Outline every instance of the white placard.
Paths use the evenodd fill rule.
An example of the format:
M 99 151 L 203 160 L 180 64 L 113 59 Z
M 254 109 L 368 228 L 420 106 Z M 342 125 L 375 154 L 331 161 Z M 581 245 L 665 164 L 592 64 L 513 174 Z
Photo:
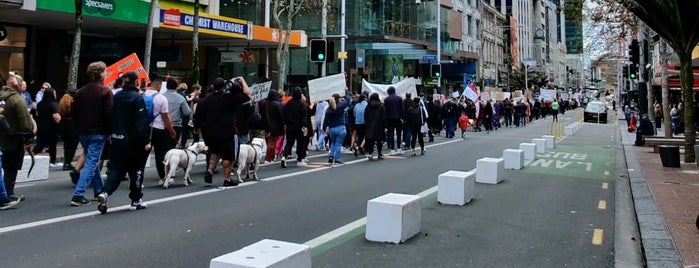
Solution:
M 453 99 L 454 97 L 455 99 L 459 97 L 459 92 L 457 91 L 454 92 L 453 91 L 451 95 Z
M 545 100 L 548 100 L 553 101 L 556 97 L 556 90 L 548 89 L 541 89 L 540 92 L 541 98 Z
M 372 84 L 363 79 L 362 84 L 362 92 L 367 90 L 370 94 L 373 93 L 377 93 L 381 99 L 383 99 L 388 96 L 387 89 L 392 85 L 396 90 L 396 95 L 405 98 L 405 93 L 410 92 L 412 97 L 417 97 L 416 84 L 414 78 L 407 78 L 397 83 L 388 85 L 380 84 Z
M 511 97 L 511 93 L 509 92 L 504 92 L 503 96 L 504 94 L 504 99 L 510 99 Z
M 345 91 L 346 85 L 344 74 L 338 74 L 311 80 L 308 81 L 309 97 L 311 102 L 326 100 L 331 98 L 333 94 L 337 93 L 343 96 Z
M 269 81 L 264 83 L 258 84 L 253 84 L 253 85 L 249 87 L 250 91 L 251 98 L 254 100 L 260 100 L 266 98 L 269 93 L 271 87 L 272 81 Z

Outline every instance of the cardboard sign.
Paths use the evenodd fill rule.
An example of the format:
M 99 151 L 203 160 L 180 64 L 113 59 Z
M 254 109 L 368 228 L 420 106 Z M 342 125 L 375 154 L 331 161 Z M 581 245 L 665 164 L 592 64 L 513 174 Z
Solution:
M 338 74 L 311 80 L 308 81 L 309 97 L 311 102 L 326 100 L 331 98 L 333 94 L 337 93 L 343 96 L 345 91 L 346 85 L 344 74 Z
M 505 95 L 504 92 L 491 92 L 491 94 L 494 94 L 494 99 L 497 101 L 503 101 L 505 99 Z
M 253 84 L 253 85 L 249 87 L 251 95 L 252 100 L 260 100 L 266 98 L 268 95 L 271 87 L 272 81 L 269 81 L 264 83 L 258 84 Z
M 548 100 L 553 101 L 556 97 L 556 90 L 545 89 L 541 89 L 540 92 L 541 98 L 545 100 Z
M 413 98 L 418 96 L 416 88 L 416 83 L 414 78 L 407 78 L 397 83 L 388 85 L 380 84 L 372 84 L 363 79 L 362 84 L 362 91 L 367 91 L 371 94 L 372 93 L 377 93 L 381 100 L 388 96 L 387 89 L 392 86 L 396 89 L 396 95 L 405 98 L 405 94 L 409 92 Z
M 104 84 L 108 87 L 112 88 L 115 82 L 119 77 L 121 75 L 131 71 L 135 71 L 139 77 L 139 81 L 145 79 L 147 84 L 149 82 L 148 75 L 142 65 L 137 55 L 133 53 L 106 68 L 105 73 Z

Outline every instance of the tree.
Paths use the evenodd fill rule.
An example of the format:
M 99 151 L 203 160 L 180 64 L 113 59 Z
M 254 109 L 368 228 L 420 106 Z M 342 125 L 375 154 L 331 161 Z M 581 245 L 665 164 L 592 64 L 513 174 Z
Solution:
M 659 35 L 673 48 L 680 58 L 680 78 L 684 101 L 685 147 L 685 162 L 694 162 L 695 158 L 694 146 L 696 137 L 696 130 L 694 114 L 694 100 L 692 62 L 692 52 L 699 42 L 699 16 L 695 15 L 699 7 L 699 1 L 677 0 L 618 0 Z
M 199 22 L 199 18 L 200 0 L 194 0 L 194 14 L 193 37 L 192 48 L 193 52 L 192 63 L 193 64 L 192 69 L 192 84 L 198 84 L 200 76 L 199 59 L 198 55 L 199 51 L 199 25 L 198 27 Z
M 68 83 L 68 89 L 77 89 L 77 77 L 79 61 L 80 56 L 81 40 L 82 27 L 83 23 L 82 6 L 82 0 L 75 0 L 75 18 L 76 28 L 74 37 L 69 66 Z
M 533 92 L 537 92 L 539 88 L 544 87 L 548 85 L 549 79 L 547 75 L 543 72 L 537 70 L 533 70 L 532 67 L 527 68 L 528 72 L 527 78 L 529 87 L 534 87 Z M 510 87 L 514 89 L 524 89 L 526 86 L 524 69 L 525 71 L 525 66 L 522 64 L 519 69 L 512 72 L 509 77 L 510 81 Z
M 155 12 L 157 5 L 158 0 L 151 0 L 149 16 L 146 35 L 144 55 L 144 69 L 148 74 L 150 70 L 151 53 L 152 49 L 153 31 L 153 24 L 156 16 Z
M 288 56 L 289 58 L 289 46 L 290 38 L 289 38 L 293 25 L 293 18 L 303 9 L 304 3 L 308 0 L 273 0 L 273 4 L 272 8 L 273 18 L 280 31 L 279 35 L 276 55 L 278 67 L 278 88 L 283 89 L 285 84 Z M 284 22 L 282 22 L 282 18 L 286 18 Z

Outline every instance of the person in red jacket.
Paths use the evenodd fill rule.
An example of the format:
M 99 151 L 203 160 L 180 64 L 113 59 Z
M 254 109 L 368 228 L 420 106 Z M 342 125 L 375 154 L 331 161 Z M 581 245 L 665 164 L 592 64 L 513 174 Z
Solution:
M 461 130 L 461 137 L 465 139 L 464 134 L 467 130 L 469 125 L 469 118 L 467 117 L 465 112 L 461 112 L 461 116 L 459 118 L 458 123 Z

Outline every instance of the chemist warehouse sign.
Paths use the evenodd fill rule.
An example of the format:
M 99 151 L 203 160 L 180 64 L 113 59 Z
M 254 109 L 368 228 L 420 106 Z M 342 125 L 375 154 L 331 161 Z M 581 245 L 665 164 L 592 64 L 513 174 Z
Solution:
M 199 21 L 199 32 L 209 34 L 228 37 L 248 39 L 249 26 L 247 21 L 231 18 L 213 15 L 200 12 Z M 160 12 L 160 27 L 189 31 L 193 31 L 194 19 L 193 12 L 183 11 L 178 8 L 163 8 Z

